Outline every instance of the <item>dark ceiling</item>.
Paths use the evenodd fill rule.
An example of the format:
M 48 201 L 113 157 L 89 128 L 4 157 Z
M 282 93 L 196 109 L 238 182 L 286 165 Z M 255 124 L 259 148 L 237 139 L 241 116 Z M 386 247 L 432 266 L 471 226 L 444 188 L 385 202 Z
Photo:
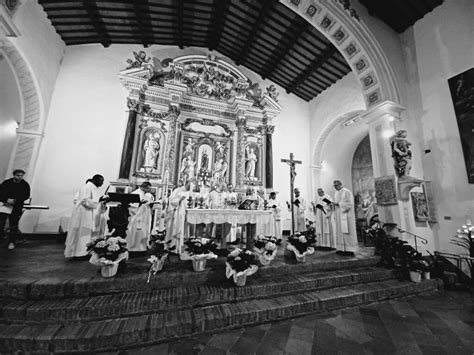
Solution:
M 358 1 L 367 8 L 369 14 L 378 17 L 398 33 L 402 33 L 429 12 L 439 5 L 443 3 L 443 0 L 360 0 Z
M 119 0 L 111 1 L 93 0 L 81 1 L 39 0 L 56 30 L 68 46 L 91 43 L 100 43 L 107 47 L 112 44 L 142 44 L 146 47 L 153 44 L 203 47 L 220 52 L 239 64 L 280 85 L 289 93 L 293 93 L 308 102 L 352 70 L 341 54 L 319 31 L 289 8 L 275 0 Z M 359 0 L 369 8 L 369 12 L 384 19 L 385 13 L 380 4 L 396 3 L 400 4 L 398 15 L 392 22 L 401 26 L 410 25 L 408 21 L 416 21 L 414 10 L 405 3 L 418 3 L 412 7 L 422 16 L 436 5 L 428 6 L 443 0 Z M 395 13 L 393 7 L 390 13 Z

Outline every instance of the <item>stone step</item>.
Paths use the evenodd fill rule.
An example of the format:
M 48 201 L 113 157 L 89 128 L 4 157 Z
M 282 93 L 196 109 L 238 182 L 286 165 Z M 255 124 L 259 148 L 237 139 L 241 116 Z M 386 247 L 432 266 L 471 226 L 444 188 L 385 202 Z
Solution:
M 6 352 L 16 352 L 20 351 L 42 353 L 81 352 L 88 353 L 103 350 L 113 350 L 154 343 L 165 340 L 197 333 L 223 330 L 295 317 L 311 313 L 322 312 L 349 307 L 426 292 L 433 291 L 442 286 L 442 282 L 435 279 L 416 283 L 393 280 L 339 287 L 330 289 L 287 295 L 266 299 L 249 300 L 236 303 L 228 303 L 155 314 L 150 314 L 106 320 L 62 325 L 26 325 L 22 324 L 0 325 L 0 349 Z
M 393 278 L 393 271 L 374 267 L 305 274 L 286 275 L 270 278 L 264 275 L 257 274 L 248 278 L 245 287 L 235 287 L 233 281 L 227 280 L 218 286 L 201 285 L 197 286 L 150 290 L 95 296 L 88 298 L 67 298 L 60 300 L 37 300 L 33 301 L 11 300 L 0 300 L 0 323 L 16 323 L 20 322 L 54 324 L 100 319 L 106 319 L 124 316 L 172 311 L 200 306 L 214 305 L 224 303 L 241 302 L 247 300 L 276 297 L 286 294 L 298 293 L 356 284 L 387 280 Z
M 146 281 L 149 264 L 138 264 L 133 261 L 128 263 L 127 269 L 113 278 L 102 278 L 95 268 L 91 274 L 72 279 L 66 279 L 52 276 L 44 277 L 40 279 L 29 279 L 27 274 L 15 279 L 0 279 L 0 298 L 25 299 L 26 300 L 88 297 L 98 295 L 164 288 L 176 287 L 176 285 L 219 285 L 226 281 L 225 274 L 225 257 L 210 261 L 204 272 L 189 272 L 192 268 L 190 261 L 182 261 L 177 264 L 165 264 L 163 271 L 153 276 L 148 285 Z M 283 256 L 278 256 L 269 266 L 260 267 L 256 275 L 267 278 L 278 277 L 282 275 L 302 274 L 373 266 L 379 261 L 379 257 L 349 258 L 322 260 L 315 258 L 310 258 L 304 263 L 283 259 Z

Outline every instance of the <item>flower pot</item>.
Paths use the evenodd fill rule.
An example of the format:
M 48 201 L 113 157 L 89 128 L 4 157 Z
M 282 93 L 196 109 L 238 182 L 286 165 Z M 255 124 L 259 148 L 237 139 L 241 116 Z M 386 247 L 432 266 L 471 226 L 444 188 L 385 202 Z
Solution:
M 239 274 L 241 275 L 236 275 L 236 277 L 234 279 L 235 284 L 238 286 L 244 286 L 246 282 L 247 275 L 245 274 Z
M 114 264 L 110 264 L 101 266 L 101 273 L 103 277 L 111 277 L 115 276 L 118 270 L 118 263 L 112 263 Z
M 306 260 L 306 255 L 296 255 L 295 253 L 295 255 L 297 262 L 305 262 Z
M 423 272 L 423 279 L 429 280 L 430 278 L 430 272 Z
M 200 260 L 192 260 L 193 267 L 194 271 L 199 272 L 204 271 L 204 270 L 206 266 L 206 259 L 202 259 Z
M 417 271 L 409 271 L 411 281 L 418 283 L 421 282 L 421 273 Z
M 260 254 L 258 255 L 260 263 L 263 265 L 269 265 L 271 263 L 271 259 L 269 259 L 265 258 L 263 254 Z
M 162 270 L 164 263 L 164 259 L 157 259 L 152 265 L 152 271 L 156 272 L 155 273 Z

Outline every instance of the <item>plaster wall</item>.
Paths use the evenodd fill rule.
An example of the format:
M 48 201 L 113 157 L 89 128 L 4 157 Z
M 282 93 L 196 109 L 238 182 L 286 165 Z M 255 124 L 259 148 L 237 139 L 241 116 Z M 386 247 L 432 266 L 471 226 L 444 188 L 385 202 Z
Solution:
M 34 201 L 50 205 L 50 210 L 42 211 L 36 231 L 49 232 L 58 230 L 61 218 L 70 216 L 72 209 L 72 200 L 75 193 L 84 183 L 86 179 L 97 173 L 103 174 L 106 181 L 101 190 L 105 190 L 108 181 L 117 180 L 128 113 L 126 105 L 127 90 L 121 86 L 117 73 L 127 66 L 126 60 L 133 57 L 132 51 L 142 50 L 140 45 L 113 45 L 107 49 L 99 45 L 67 46 L 58 78 L 45 131 L 45 136 L 38 160 L 38 166 L 33 191 Z M 288 158 L 290 152 L 294 152 L 296 158 L 303 161 L 303 166 L 298 166 L 297 171 L 296 183 L 301 189 L 305 198 L 309 187 L 309 136 L 308 103 L 292 95 L 287 94 L 277 85 L 282 112 L 274 121 L 276 126 L 273 141 L 274 189 L 280 192 L 279 198 L 283 201 L 289 200 L 289 169 L 287 165 L 280 162 L 280 158 Z M 200 48 L 187 48 L 182 50 L 174 46 L 152 46 L 144 50 L 150 55 L 160 58 L 174 57 L 189 54 L 208 54 L 210 51 Z M 269 81 L 262 82 L 252 71 L 242 67 L 237 67 L 253 81 L 260 82 L 262 88 L 271 85 Z M 231 60 L 222 56 L 217 51 L 212 53 L 232 64 Z
M 433 181 L 438 222 L 432 226 L 435 237 L 435 248 L 440 251 L 453 252 L 459 251 L 449 242 L 456 230 L 469 218 L 474 220 L 474 185 L 468 183 L 456 118 L 448 84 L 448 79 L 474 66 L 474 21 L 474 3 L 469 0 L 445 0 L 443 4 L 429 13 L 401 35 L 402 46 L 408 78 L 407 97 L 407 107 L 413 119 L 407 123 L 416 134 L 411 136 L 414 141 L 418 140 L 425 179 Z M 425 149 L 432 151 L 425 154 Z
M 1 80 L 0 91 L 0 180 L 11 177 L 12 172 L 8 171 L 9 160 L 13 150 L 16 136 L 16 129 L 21 116 L 21 108 L 20 95 L 15 77 L 10 65 L 0 51 L 0 76 Z

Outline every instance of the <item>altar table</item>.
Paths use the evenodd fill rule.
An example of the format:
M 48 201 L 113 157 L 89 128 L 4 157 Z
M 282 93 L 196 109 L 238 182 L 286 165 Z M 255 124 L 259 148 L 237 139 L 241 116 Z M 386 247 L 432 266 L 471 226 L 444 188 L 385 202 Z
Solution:
M 227 209 L 186 209 L 186 223 L 188 228 L 185 229 L 189 237 L 189 225 L 191 224 L 195 225 L 204 223 L 205 224 L 213 223 L 218 224 L 228 223 L 232 226 L 231 230 L 234 231 L 237 224 L 242 224 L 246 225 L 251 224 L 256 224 L 256 229 L 255 234 L 274 235 L 274 212 L 271 210 L 249 210 Z M 250 228 L 246 231 L 250 232 Z M 254 237 L 248 235 L 248 237 Z

